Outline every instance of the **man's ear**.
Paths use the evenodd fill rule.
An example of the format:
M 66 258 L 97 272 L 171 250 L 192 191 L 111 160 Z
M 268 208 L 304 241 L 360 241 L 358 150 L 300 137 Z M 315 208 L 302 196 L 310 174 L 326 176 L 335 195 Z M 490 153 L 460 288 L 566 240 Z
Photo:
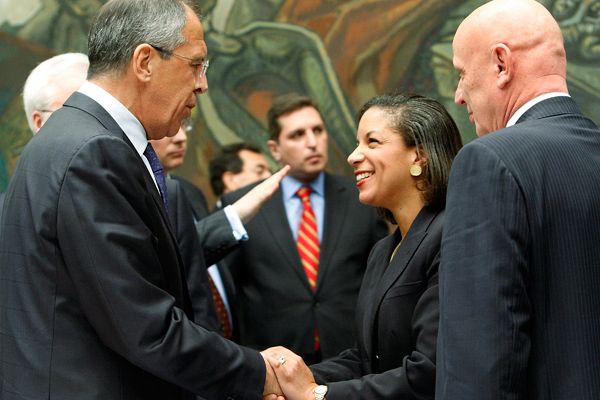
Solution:
M 280 162 L 280 158 L 281 158 L 279 150 L 279 145 L 277 141 L 273 140 L 268 140 L 267 143 L 268 148 L 270 152 L 274 159 L 278 162 Z
M 44 122 L 43 119 L 42 114 L 40 111 L 34 110 L 36 111 L 33 111 L 31 116 L 33 124 L 34 130 L 34 134 L 38 132 L 42 126 Z
M 157 57 L 160 57 L 156 51 L 149 44 L 143 43 L 135 48 L 132 58 L 132 69 L 135 76 L 142 82 L 146 82 L 150 80 L 154 69 Z
M 230 171 L 225 171 L 221 177 L 224 187 L 224 193 L 227 193 L 236 190 L 235 179 L 235 175 L 234 173 Z
M 511 81 L 513 72 L 512 65 L 512 53 L 509 47 L 502 43 L 500 43 L 493 46 L 492 51 L 492 61 L 495 67 L 496 80 L 498 89 L 501 89 L 505 88 L 507 84 Z

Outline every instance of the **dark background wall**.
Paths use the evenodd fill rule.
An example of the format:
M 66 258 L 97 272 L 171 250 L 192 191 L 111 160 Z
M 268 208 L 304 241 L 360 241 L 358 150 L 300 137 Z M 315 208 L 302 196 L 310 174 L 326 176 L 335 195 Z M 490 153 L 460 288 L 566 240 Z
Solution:
M 210 194 L 207 177 L 207 162 L 221 145 L 242 140 L 266 147 L 265 114 L 274 96 L 292 91 L 308 94 L 316 100 L 324 114 L 331 139 L 330 170 L 343 174 L 350 173 L 345 159 L 355 144 L 355 111 L 373 95 L 399 90 L 432 96 L 445 104 L 459 125 L 465 142 L 475 138 L 473 127 L 469 124 L 465 110 L 452 104 L 457 77 L 451 65 L 451 40 L 458 24 L 469 12 L 486 1 L 475 0 L 197 0 L 204 14 L 203 23 L 211 61 L 208 93 L 201 96 L 193 116 L 194 130 L 189 139 L 189 151 L 185 164 L 178 173 L 193 180 Z M 55 54 L 70 51 L 87 52 L 86 37 L 91 17 L 105 1 L 99 0 L 4 0 L 0 6 L 0 191 L 4 190 L 22 149 L 31 136 L 24 116 L 21 93 L 23 84 L 30 70 L 41 61 Z M 541 2 L 555 15 L 563 30 L 569 60 L 568 79 L 571 93 L 588 116 L 600 124 L 600 0 L 546 0 Z

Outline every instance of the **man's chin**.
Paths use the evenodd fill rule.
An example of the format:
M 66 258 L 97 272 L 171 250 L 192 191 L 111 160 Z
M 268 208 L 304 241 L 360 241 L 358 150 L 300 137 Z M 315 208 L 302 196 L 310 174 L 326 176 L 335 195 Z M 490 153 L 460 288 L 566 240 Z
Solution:
M 310 182 L 317 178 L 319 174 L 323 171 L 323 168 L 319 169 L 312 169 L 300 171 L 292 172 L 289 173 L 289 175 L 301 182 Z

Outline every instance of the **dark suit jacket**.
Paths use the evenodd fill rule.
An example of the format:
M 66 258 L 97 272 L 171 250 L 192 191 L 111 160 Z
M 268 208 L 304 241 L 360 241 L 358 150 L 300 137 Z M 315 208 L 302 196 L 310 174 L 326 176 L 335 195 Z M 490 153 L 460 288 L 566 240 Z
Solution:
M 202 191 L 196 186 L 191 182 L 183 178 L 176 175 L 171 175 L 170 177 L 175 180 L 178 181 L 186 196 L 190 203 L 195 220 L 198 221 L 204 218 L 209 215 L 209 209 L 206 197 Z
M 325 219 L 316 292 L 311 290 L 303 269 L 285 211 L 281 191 L 277 191 L 270 200 L 265 203 L 255 218 L 246 226 L 250 239 L 225 259 L 236 283 L 241 343 L 256 348 L 264 348 L 275 345 L 286 346 L 309 361 L 314 358 L 314 330 L 318 326 L 321 342 L 321 351 L 324 358 L 333 356 L 354 343 L 352 324 L 355 314 L 356 300 L 366 265 L 366 261 L 373 244 L 387 233 L 384 223 L 376 217 L 375 209 L 359 204 L 356 187 L 351 179 L 327 174 L 325 178 Z M 251 186 L 223 197 L 224 204 L 229 204 L 250 190 Z
M 169 199 L 169 217 L 177 239 L 182 257 L 186 276 L 187 287 L 189 292 L 194 313 L 194 322 L 209 330 L 216 332 L 221 332 L 214 302 L 212 298 L 208 284 L 208 276 L 207 267 L 204 260 L 202 248 L 196 230 L 191 206 L 178 180 L 167 178 L 166 182 Z
M 195 315 L 196 322 L 205 321 L 207 330 L 222 332 L 216 313 L 208 282 L 207 266 L 216 264 L 226 293 L 232 319 L 233 334 L 232 340 L 237 341 L 237 328 L 235 304 L 235 291 L 233 281 L 229 271 L 217 264 L 223 257 L 237 247 L 239 243 L 232 233 L 232 229 L 223 210 L 218 210 L 213 213 L 209 214 L 205 197 L 201 190 L 183 178 L 171 175 L 171 179 L 167 179 L 169 195 L 169 204 L 177 200 L 170 198 L 179 192 L 178 199 L 186 198 L 183 214 L 187 220 L 179 223 L 177 233 L 180 245 L 183 241 L 182 254 L 187 268 L 188 276 L 187 280 Z M 188 233 L 194 231 L 199 240 L 191 240 Z M 170 210 L 171 217 L 181 220 L 181 215 L 177 216 Z M 205 262 L 203 258 L 208 258 L 210 263 Z M 203 265 L 199 269 L 193 265 Z M 197 246 L 199 246 L 204 257 L 200 253 Z M 201 264 L 199 264 L 199 258 L 203 260 Z
M 264 362 L 258 353 L 242 348 L 194 324 L 190 301 L 183 276 L 183 264 L 157 190 L 141 159 L 117 124 L 103 108 L 85 95 L 74 93 L 24 149 L 7 191 L 5 219 L 0 228 L 0 349 L 1 399 L 107 399 L 189 399 L 194 391 L 206 398 L 260 399 L 264 382 Z
M 239 244 L 232 232 L 231 226 L 223 210 L 218 210 L 211 214 L 208 209 L 206 199 L 202 191 L 190 182 L 180 177 L 172 175 L 171 177 L 178 182 L 188 200 L 193 212 L 193 218 L 196 222 L 196 228 L 203 251 L 205 260 L 208 266 L 215 264 L 228 254 Z
M 437 398 L 473 400 L 500 399 L 542 399 L 547 400 L 600 399 L 600 228 L 600 132 L 593 122 L 582 115 L 573 100 L 567 97 L 557 97 L 542 101 L 526 112 L 516 125 L 485 136 L 465 146 L 455 159 L 450 178 L 440 272 L 440 297 L 441 313 L 438 361 Z
M 391 263 L 390 258 L 401 237 L 398 231 L 377 243 L 369 256 L 367 269 L 359 293 L 355 326 L 357 346 L 344 351 L 338 356 L 311 367 L 317 382 L 329 385 L 327 400 L 344 399 L 433 399 L 435 382 L 436 342 L 439 312 L 438 303 L 438 269 L 443 220 L 443 214 L 426 207 L 417 216 Z
M 0 192 L 0 224 L 2 220 L 2 218 L 3 208 L 5 196 L 5 192 Z

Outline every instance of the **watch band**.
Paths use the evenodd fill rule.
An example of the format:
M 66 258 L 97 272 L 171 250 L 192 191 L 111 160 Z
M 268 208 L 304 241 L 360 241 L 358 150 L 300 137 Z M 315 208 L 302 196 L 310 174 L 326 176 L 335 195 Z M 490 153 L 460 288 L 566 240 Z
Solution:
M 324 385 L 318 385 L 313 391 L 314 396 L 315 400 L 324 400 L 328 390 L 328 387 Z

